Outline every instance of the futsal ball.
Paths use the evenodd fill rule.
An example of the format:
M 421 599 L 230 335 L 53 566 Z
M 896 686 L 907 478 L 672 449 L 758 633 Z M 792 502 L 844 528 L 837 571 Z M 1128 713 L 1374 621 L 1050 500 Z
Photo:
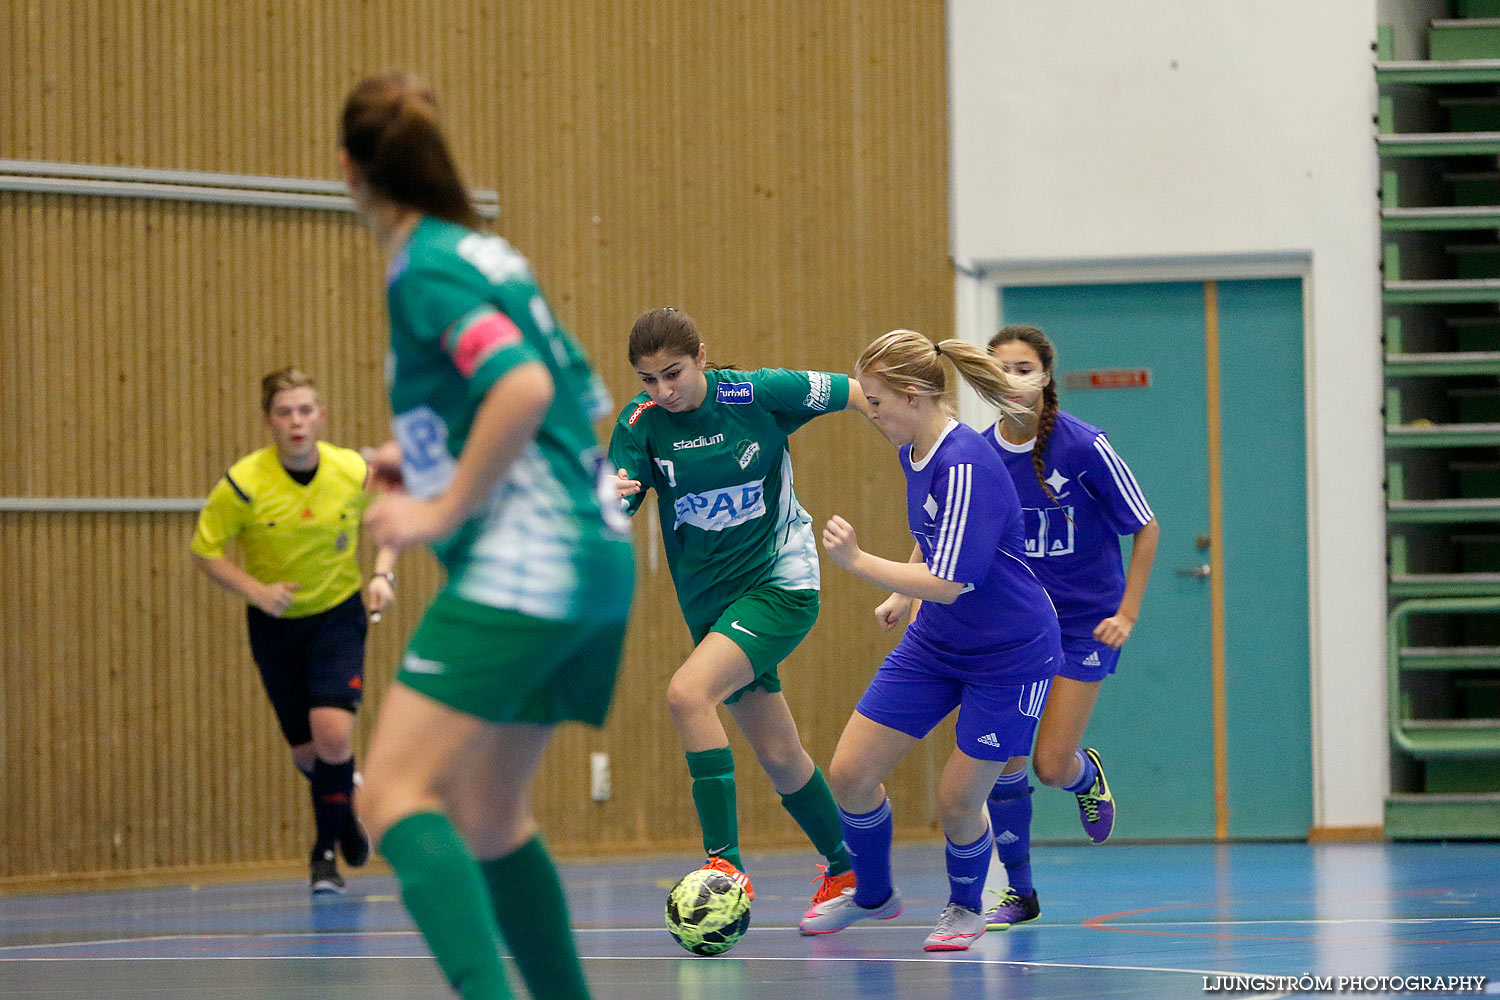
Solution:
M 681 879 L 668 894 L 665 910 L 666 925 L 672 936 L 683 948 L 696 955 L 709 956 L 721 954 L 731 949 L 746 933 L 750 920 L 750 900 L 743 888 L 724 873 L 710 869 L 700 869 L 691 872 Z

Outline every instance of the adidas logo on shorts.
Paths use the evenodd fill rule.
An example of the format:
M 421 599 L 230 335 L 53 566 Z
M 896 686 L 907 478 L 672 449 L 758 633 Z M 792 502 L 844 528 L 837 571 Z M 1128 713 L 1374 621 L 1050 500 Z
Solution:
M 977 742 L 995 748 L 999 748 L 1000 744 L 996 734 L 992 732 L 977 738 Z
M 1100 666 L 1100 659 L 1097 651 L 1091 651 L 1088 655 L 1082 662 L 1084 666 Z

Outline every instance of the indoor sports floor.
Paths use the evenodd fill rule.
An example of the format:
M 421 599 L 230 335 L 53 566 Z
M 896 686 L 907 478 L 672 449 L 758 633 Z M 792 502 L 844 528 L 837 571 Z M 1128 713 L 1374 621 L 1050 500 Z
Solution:
M 695 958 L 680 950 L 661 923 L 666 889 L 692 863 L 689 857 L 564 865 L 579 943 L 598 1000 L 773 998 L 783 1000 L 901 997 L 971 1000 L 986 998 L 1282 996 L 1285 989 L 1218 990 L 1219 976 L 1488 976 L 1483 993 L 1500 996 L 1500 843 L 1274 844 L 1037 847 L 1032 855 L 1044 913 L 1037 923 L 984 936 L 969 953 L 926 955 L 920 946 L 947 897 L 940 844 L 899 846 L 894 866 L 907 906 L 900 918 L 810 940 L 793 929 L 809 894 L 813 866 L 805 854 L 748 855 L 757 893 L 750 933 L 727 957 Z M 351 877 L 348 896 L 310 900 L 303 882 L 282 882 L 0 898 L 0 998 L 324 998 L 383 997 L 436 1000 L 452 997 L 385 876 Z

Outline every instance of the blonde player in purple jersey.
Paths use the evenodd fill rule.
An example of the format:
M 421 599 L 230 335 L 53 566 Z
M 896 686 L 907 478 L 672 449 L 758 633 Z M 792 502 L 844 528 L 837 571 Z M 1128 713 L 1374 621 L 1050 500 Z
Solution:
M 1013 324 L 989 340 L 989 352 L 1009 373 L 1042 381 L 1042 386 L 1014 396 L 1018 407 L 1005 411 L 984 436 L 1008 467 L 1023 506 L 1028 560 L 1058 609 L 1065 655 L 1039 726 L 1032 768 L 1042 783 L 1075 793 L 1083 827 L 1093 844 L 1104 843 L 1113 831 L 1116 805 L 1097 750 L 1080 747 L 1104 678 L 1115 671 L 1121 650 L 1138 619 L 1159 536 L 1158 523 L 1136 479 L 1102 431 L 1059 409 L 1055 383 L 1055 349 L 1040 328 Z M 1025 756 L 1009 761 L 987 799 L 998 852 L 1009 883 L 987 914 L 989 929 L 1002 929 L 1036 919 L 1041 913 L 1030 870 L 1031 787 L 1027 784 Z M 1122 566 L 1119 536 L 1134 536 L 1128 572 Z
M 856 887 L 807 911 L 799 927 L 805 935 L 834 933 L 861 919 L 889 919 L 901 913 L 902 901 L 892 882 L 890 856 L 893 821 L 883 782 L 903 757 L 957 707 L 956 744 L 940 777 L 936 800 L 945 832 L 950 898 L 923 948 L 928 951 L 965 950 L 987 930 L 980 899 L 993 845 L 984 799 L 1008 760 L 1028 751 L 1054 674 L 1062 657 L 1056 613 L 1025 559 L 1020 503 L 1003 464 L 975 430 L 955 420 L 946 403 L 945 357 L 982 397 L 1006 410 L 1018 407 L 1008 398 L 1028 388 L 975 347 L 953 339 L 935 345 L 920 334 L 898 329 L 878 339 L 861 354 L 855 369 L 876 425 L 896 448 L 906 483 L 907 524 L 918 546 L 907 563 L 883 559 L 860 549 L 853 525 L 835 515 L 822 532 L 824 545 L 834 562 L 893 593 L 875 611 L 878 622 L 891 629 L 917 599 L 923 604 L 897 647 L 882 663 L 842 734 L 828 773 L 855 865 Z

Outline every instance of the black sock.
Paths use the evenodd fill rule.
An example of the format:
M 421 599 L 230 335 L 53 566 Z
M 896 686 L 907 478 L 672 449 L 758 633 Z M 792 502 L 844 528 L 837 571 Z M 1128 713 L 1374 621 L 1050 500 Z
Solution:
M 315 850 L 319 852 L 333 849 L 350 812 L 352 803 L 354 763 L 352 758 L 342 763 L 332 764 L 319 759 L 315 763 L 311 781 L 311 791 L 317 834 Z

